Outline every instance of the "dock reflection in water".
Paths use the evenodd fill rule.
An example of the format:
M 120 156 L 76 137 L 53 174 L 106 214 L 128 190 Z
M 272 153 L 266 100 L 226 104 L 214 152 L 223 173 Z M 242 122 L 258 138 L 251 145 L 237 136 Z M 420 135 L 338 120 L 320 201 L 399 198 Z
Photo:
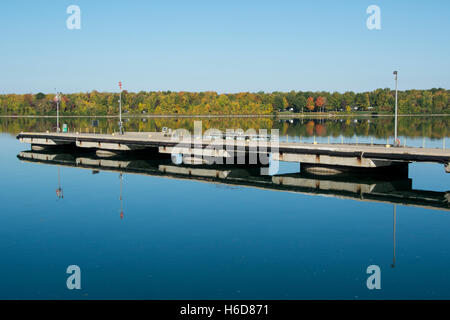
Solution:
M 425 190 L 412 190 L 412 180 L 408 178 L 408 172 L 400 172 L 395 175 L 385 176 L 364 174 L 360 175 L 350 173 L 331 175 L 316 175 L 305 172 L 286 174 L 277 174 L 270 176 L 260 175 L 260 167 L 256 166 L 204 165 L 176 165 L 169 159 L 153 159 L 144 155 L 132 154 L 120 155 L 107 158 L 99 157 L 93 153 L 76 154 L 62 150 L 44 150 L 42 151 L 24 151 L 19 153 L 18 158 L 23 161 L 59 166 L 66 166 L 93 170 L 93 174 L 102 171 L 118 172 L 120 176 L 120 184 L 122 189 L 123 174 L 136 174 L 181 179 L 186 179 L 237 186 L 260 188 L 269 190 L 291 192 L 313 195 L 337 197 L 356 200 L 388 203 L 423 207 L 429 209 L 450 210 L 450 192 L 440 192 Z M 62 188 L 58 186 L 57 195 L 62 197 Z

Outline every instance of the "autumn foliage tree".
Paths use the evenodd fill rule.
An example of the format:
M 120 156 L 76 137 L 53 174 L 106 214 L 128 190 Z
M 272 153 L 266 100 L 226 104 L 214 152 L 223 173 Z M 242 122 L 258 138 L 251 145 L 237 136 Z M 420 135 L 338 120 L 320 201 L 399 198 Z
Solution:
M 316 108 L 320 111 L 323 107 L 325 103 L 325 101 L 323 97 L 321 96 L 319 96 L 316 100 L 315 104 Z
M 306 106 L 309 111 L 313 111 L 314 109 L 314 99 L 313 97 L 309 97 L 306 102 Z

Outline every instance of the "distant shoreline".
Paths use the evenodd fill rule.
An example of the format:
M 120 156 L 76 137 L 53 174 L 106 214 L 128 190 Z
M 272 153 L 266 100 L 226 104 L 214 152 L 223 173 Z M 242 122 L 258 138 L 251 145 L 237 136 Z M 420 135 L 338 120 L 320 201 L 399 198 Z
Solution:
M 122 115 L 123 118 L 295 118 L 324 118 L 357 117 L 394 117 L 394 114 L 372 114 L 368 113 L 360 114 L 299 114 L 255 115 L 147 115 L 149 114 L 139 115 L 134 114 L 130 115 Z M 60 118 L 118 118 L 118 115 L 60 115 Z M 56 115 L 0 115 L 0 118 L 56 118 Z M 450 114 L 399 114 L 398 117 L 449 117 Z

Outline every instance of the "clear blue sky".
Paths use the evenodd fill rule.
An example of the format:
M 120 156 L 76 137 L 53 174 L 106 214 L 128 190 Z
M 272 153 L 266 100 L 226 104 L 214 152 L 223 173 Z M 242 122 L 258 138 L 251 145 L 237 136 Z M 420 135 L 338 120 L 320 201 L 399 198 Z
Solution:
M 450 88 L 450 1 L 446 0 L 384 0 L 244 1 L 185 1 L 115 1 L 85 0 L 31 1 L 16 0 L 0 2 L 0 93 L 54 92 L 54 87 L 63 92 L 116 91 L 118 80 L 124 81 L 124 89 L 131 91 L 146 90 L 199 91 L 212 90 L 220 92 L 313 90 L 342 91 L 362 91 L 394 86 L 392 71 L 398 68 L 400 77 L 400 89 L 441 87 Z M 381 30 L 370 31 L 366 27 L 366 7 L 376 3 L 381 9 Z M 81 30 L 68 30 L 66 9 L 71 3 L 81 7 Z

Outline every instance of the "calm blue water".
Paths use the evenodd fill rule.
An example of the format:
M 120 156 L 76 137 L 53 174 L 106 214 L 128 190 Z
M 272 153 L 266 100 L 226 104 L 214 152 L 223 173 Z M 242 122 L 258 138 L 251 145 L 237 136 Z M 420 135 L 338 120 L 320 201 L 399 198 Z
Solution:
M 58 167 L 51 165 L 22 162 L 15 156 L 30 147 L 20 143 L 11 135 L 1 134 L 0 139 L 1 190 L 0 241 L 0 299 L 214 299 L 431 299 L 450 298 L 450 211 L 425 209 L 420 207 L 397 205 L 396 222 L 396 261 L 393 269 L 393 204 L 370 202 L 208 183 L 131 174 L 123 175 L 123 219 L 120 218 L 120 181 L 118 173 L 101 171 L 98 175 L 80 168 L 60 167 L 61 183 L 65 198 L 58 200 L 55 191 L 58 186 Z M 443 165 L 425 164 L 411 164 L 409 173 L 414 189 L 450 191 L 450 174 L 445 174 Z M 81 267 L 82 290 L 67 290 L 66 285 L 66 267 L 73 264 Z M 373 263 L 381 267 L 381 290 L 368 290 L 366 286 L 366 268 Z M 297 171 L 299 165 L 283 164 L 282 172 Z

